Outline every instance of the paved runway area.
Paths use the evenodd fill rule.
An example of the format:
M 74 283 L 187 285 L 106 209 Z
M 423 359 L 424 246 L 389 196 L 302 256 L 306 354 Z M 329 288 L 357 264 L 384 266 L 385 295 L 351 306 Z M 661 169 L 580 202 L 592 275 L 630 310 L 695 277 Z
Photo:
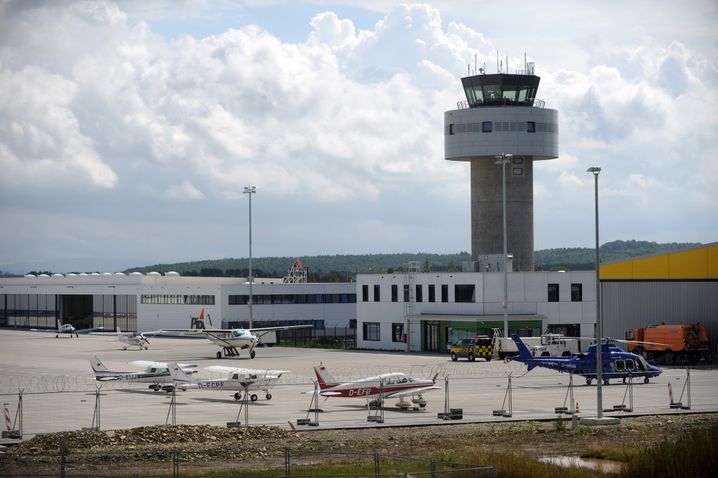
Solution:
M 258 349 L 254 361 L 246 357 L 217 360 L 215 354 L 218 348 L 205 339 L 153 338 L 150 351 L 122 350 L 115 336 L 82 334 L 79 338 L 55 337 L 55 333 L 6 330 L 0 330 L 0 401 L 6 404 L 12 420 L 15 416 L 18 402 L 18 390 L 23 389 L 23 431 L 25 436 L 92 426 L 96 403 L 96 385 L 89 361 L 96 354 L 111 370 L 140 371 L 127 363 L 134 360 L 175 361 L 196 363 L 199 367 L 198 377 L 219 378 L 218 374 L 205 371 L 204 367 L 216 365 L 289 370 L 272 391 L 273 397 L 268 402 L 260 392 L 258 401 L 249 404 L 247 412 L 249 425 L 296 426 L 296 419 L 316 416 L 308 413 L 314 387 L 312 367 L 322 362 L 337 379 L 347 381 L 390 371 L 402 371 L 420 379 L 438 374 L 437 385 L 441 389 L 428 392 L 423 397 L 430 402 L 425 409 L 402 411 L 394 407 L 395 400 L 386 400 L 384 426 L 448 423 L 436 416 L 444 410 L 447 394 L 450 408 L 462 408 L 464 418 L 451 423 L 482 422 L 555 418 L 554 408 L 565 404 L 569 375 L 538 368 L 526 374 L 526 367 L 519 363 L 450 361 L 447 355 L 274 347 Z M 112 383 L 103 383 L 100 395 L 100 427 L 104 430 L 171 423 L 171 394 L 150 391 L 145 384 Z M 245 422 L 245 412 L 227 390 L 189 390 L 176 393 L 175 421 L 179 424 L 201 424 L 222 425 L 238 420 Z M 638 383 L 633 386 L 633 414 L 686 413 L 669 408 L 668 383 L 677 401 L 683 391 L 683 402 L 687 405 L 686 369 L 666 368 L 663 374 L 648 384 Z M 368 420 L 366 399 L 321 398 L 318 428 L 377 426 Z M 718 412 L 718 369 L 697 367 L 690 372 L 691 412 Z M 596 386 L 586 386 L 583 377 L 574 377 L 574 401 L 578 402 L 580 416 L 596 416 Z M 617 383 L 602 388 L 604 409 L 622 403 L 629 404 L 628 387 Z M 512 377 L 512 418 L 495 417 L 492 412 L 510 405 L 505 399 L 509 373 Z M 445 393 L 445 379 L 448 375 L 449 393 Z M 628 415 L 623 412 L 610 412 L 611 416 Z

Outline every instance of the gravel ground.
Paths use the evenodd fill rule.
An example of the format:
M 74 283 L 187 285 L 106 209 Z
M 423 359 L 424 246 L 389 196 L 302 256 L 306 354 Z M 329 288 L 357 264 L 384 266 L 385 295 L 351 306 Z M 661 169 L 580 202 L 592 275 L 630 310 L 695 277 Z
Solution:
M 63 437 L 73 462 L 86 464 L 116 462 L 128 463 L 128 456 L 134 464 L 166 461 L 168 455 L 164 452 L 176 450 L 187 453 L 181 460 L 202 467 L 282 467 L 285 449 L 291 450 L 295 462 L 341 461 L 346 459 L 346 452 L 379 452 L 389 455 L 412 456 L 429 458 L 446 456 L 459 457 L 479 447 L 486 447 L 498 452 L 520 453 L 530 457 L 550 455 L 579 455 L 591 451 L 646 447 L 679 433 L 718 426 L 718 414 L 688 414 L 624 418 L 618 426 L 571 429 L 569 419 L 564 430 L 554 422 L 519 422 L 480 424 L 458 424 L 404 428 L 380 428 L 341 430 L 292 431 L 272 427 L 229 428 L 206 426 L 160 426 L 98 432 L 68 432 L 36 436 L 32 439 L 10 448 L 6 454 L 0 456 L 0 465 L 12 471 L 20 462 L 26 471 L 36 464 L 56 462 L 59 439 Z M 337 452 L 337 455 L 325 455 L 326 452 Z

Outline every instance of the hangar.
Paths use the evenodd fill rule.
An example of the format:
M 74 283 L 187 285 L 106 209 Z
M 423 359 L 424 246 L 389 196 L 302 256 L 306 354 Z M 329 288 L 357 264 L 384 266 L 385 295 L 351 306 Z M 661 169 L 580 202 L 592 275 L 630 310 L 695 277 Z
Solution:
M 118 326 L 124 331 L 146 331 L 167 328 L 189 328 L 192 317 L 198 317 L 203 308 L 216 328 L 245 327 L 249 326 L 249 282 L 243 278 L 209 277 L 184 277 L 175 272 L 156 273 L 132 273 L 128 275 L 121 273 L 63 274 L 0 278 L 0 326 L 31 328 L 56 328 L 56 319 L 73 324 L 76 328 L 104 327 L 112 331 Z M 350 328 L 356 319 L 356 302 L 355 283 L 287 283 L 282 279 L 266 279 L 254 278 L 252 294 L 253 326 L 312 324 L 315 329 Z
M 600 269 L 603 325 L 606 336 L 623 338 L 626 331 L 634 327 L 644 327 L 657 324 L 683 324 L 700 322 L 705 325 L 711 340 L 709 355 L 709 360 L 715 362 L 718 357 L 718 243 L 711 243 L 702 246 L 602 264 Z

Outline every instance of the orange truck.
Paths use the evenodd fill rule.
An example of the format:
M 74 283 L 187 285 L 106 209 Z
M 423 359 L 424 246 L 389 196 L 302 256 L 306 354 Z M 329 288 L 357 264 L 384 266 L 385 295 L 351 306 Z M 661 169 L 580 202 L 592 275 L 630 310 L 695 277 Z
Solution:
M 626 337 L 628 341 L 628 351 L 642 356 L 649 361 L 669 365 L 677 364 L 681 365 L 694 364 L 701 360 L 707 359 L 709 344 L 709 340 L 705 326 L 699 323 L 694 324 L 664 325 L 656 325 L 643 328 L 634 328 L 626 332 Z

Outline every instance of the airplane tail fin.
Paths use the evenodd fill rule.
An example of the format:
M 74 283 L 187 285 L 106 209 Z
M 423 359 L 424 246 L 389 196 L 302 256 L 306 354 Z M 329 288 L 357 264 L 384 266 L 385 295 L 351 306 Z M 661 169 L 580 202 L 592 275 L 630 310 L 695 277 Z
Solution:
M 511 357 L 511 360 L 520 362 L 524 363 L 528 366 L 528 370 L 532 369 L 536 366 L 534 362 L 534 357 L 526 346 L 523 342 L 518 336 L 514 334 L 511 337 L 514 342 L 515 342 L 519 352 L 519 354 Z
M 313 367 L 318 382 L 321 389 L 331 388 L 339 384 L 336 379 L 332 376 L 322 364 L 318 367 Z
M 100 357 L 94 356 L 93 359 L 90 359 L 90 363 L 92 368 L 95 373 L 100 372 L 105 372 L 109 371 L 109 370 L 99 358 Z
M 178 382 L 191 383 L 192 380 L 179 365 L 179 364 L 175 362 L 168 364 L 168 366 L 173 382 Z

